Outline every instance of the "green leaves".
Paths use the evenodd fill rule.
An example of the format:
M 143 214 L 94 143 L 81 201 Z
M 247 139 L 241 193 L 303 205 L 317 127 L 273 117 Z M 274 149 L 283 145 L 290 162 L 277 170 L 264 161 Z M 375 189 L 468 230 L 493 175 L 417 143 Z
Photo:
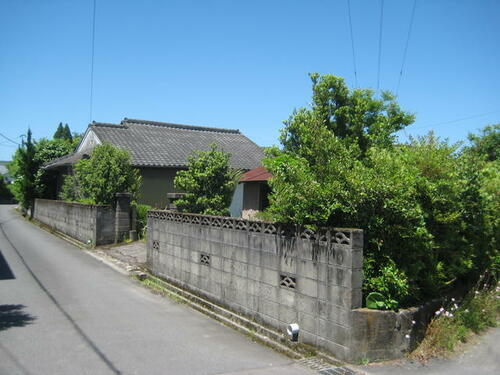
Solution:
M 400 145 L 395 144 L 395 132 L 413 122 L 414 116 L 401 110 L 391 93 L 383 92 L 381 98 L 375 98 L 370 90 L 349 90 L 342 79 L 334 76 L 313 74 L 313 102 L 310 109 L 302 108 L 292 114 L 281 133 L 282 150 L 274 149 L 269 152 L 263 163 L 274 176 L 269 182 L 271 187 L 270 206 L 267 211 L 275 220 L 313 226 L 341 226 L 365 229 L 364 293 L 378 292 L 383 296 L 385 308 L 396 308 L 400 305 L 408 305 L 439 294 L 458 280 L 470 278 L 480 269 L 500 258 L 495 248 L 498 235 L 493 228 L 498 228 L 498 164 L 482 168 L 487 158 L 470 155 L 478 152 L 459 153 L 459 145 L 450 145 L 431 134 L 411 140 L 410 144 Z M 475 145 L 483 145 L 481 153 L 490 155 L 499 133 L 491 129 L 484 132 L 487 140 L 474 138 Z
M 116 193 L 125 192 L 132 193 L 133 199 L 137 199 L 138 194 L 141 183 L 141 177 L 138 170 L 130 165 L 130 156 L 127 151 L 118 148 L 112 145 L 105 143 L 94 148 L 90 158 L 80 160 L 74 167 L 74 176 L 67 176 L 63 188 L 62 197 L 67 200 L 90 201 L 96 204 L 110 205 L 114 205 L 116 200 Z
M 182 212 L 196 213 L 210 215 L 229 216 L 229 208 L 234 190 L 239 179 L 240 173 L 231 169 L 229 163 L 230 154 L 218 150 L 216 145 L 212 144 L 210 150 L 198 152 L 190 156 L 188 163 L 188 169 L 178 172 L 174 180 L 175 188 L 185 192 L 184 197 L 175 201 L 176 207 Z

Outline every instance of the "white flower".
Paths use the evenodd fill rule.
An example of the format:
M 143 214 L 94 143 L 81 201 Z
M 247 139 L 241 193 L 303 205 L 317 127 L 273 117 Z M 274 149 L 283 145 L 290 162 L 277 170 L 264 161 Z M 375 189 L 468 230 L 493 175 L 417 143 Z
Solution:
M 441 312 L 445 310 L 444 309 L 442 306 L 439 311 Z
M 451 313 L 449 313 L 449 317 L 453 317 L 453 314 Z
M 417 323 L 416 322 L 415 320 L 412 320 L 412 323 L 413 325 Z
M 411 335 L 407 334 L 406 333 L 405 338 L 409 339 L 411 337 L 409 336 Z
M 450 298 L 452 299 L 450 300 L 454 302 L 455 300 L 455 298 Z
M 485 309 L 480 310 L 483 312 L 485 312 Z
M 479 291 L 475 291 L 476 296 L 478 293 L 479 295 Z
M 465 309 L 465 312 L 468 313 L 470 311 L 467 309 Z
M 454 305 L 455 309 L 458 309 L 458 305 L 455 303 Z

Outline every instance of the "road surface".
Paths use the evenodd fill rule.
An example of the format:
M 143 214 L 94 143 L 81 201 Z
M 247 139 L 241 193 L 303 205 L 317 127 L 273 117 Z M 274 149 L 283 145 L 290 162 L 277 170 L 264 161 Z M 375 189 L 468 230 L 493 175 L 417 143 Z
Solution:
M 286 375 L 318 374 L 267 348 L 253 342 L 246 337 L 181 304 L 152 294 L 132 280 L 110 268 L 81 250 L 29 223 L 13 211 L 13 206 L 0 205 L 0 375 L 25 374 L 191 374 Z

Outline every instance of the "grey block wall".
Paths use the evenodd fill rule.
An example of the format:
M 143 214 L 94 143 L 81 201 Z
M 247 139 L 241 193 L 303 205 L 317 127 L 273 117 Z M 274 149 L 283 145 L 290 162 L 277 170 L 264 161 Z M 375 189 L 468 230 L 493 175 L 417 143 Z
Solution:
M 186 214 L 168 211 L 149 211 L 148 216 L 148 263 L 153 273 L 177 283 L 223 305 L 283 331 L 288 323 L 298 323 L 301 328 L 299 341 L 317 346 L 330 352 L 340 359 L 349 360 L 352 356 L 352 309 L 361 307 L 363 231 L 355 229 L 323 229 L 315 232 L 299 227 L 238 219 Z
M 86 244 L 90 240 L 93 245 L 99 245 L 113 243 L 115 238 L 115 212 L 110 206 L 102 206 L 52 200 L 36 199 L 35 206 L 34 218 L 46 225 L 75 239 Z

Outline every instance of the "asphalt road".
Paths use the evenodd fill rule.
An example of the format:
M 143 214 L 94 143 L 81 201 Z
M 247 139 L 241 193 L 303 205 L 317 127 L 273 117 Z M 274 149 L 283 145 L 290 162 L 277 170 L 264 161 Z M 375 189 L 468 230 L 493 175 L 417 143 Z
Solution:
M 84 252 L 24 220 L 13 211 L 13 206 L 0 205 L 0 375 L 31 374 L 210 374 L 299 375 L 316 373 L 269 349 L 185 306 L 152 294 L 125 276 L 110 268 Z

